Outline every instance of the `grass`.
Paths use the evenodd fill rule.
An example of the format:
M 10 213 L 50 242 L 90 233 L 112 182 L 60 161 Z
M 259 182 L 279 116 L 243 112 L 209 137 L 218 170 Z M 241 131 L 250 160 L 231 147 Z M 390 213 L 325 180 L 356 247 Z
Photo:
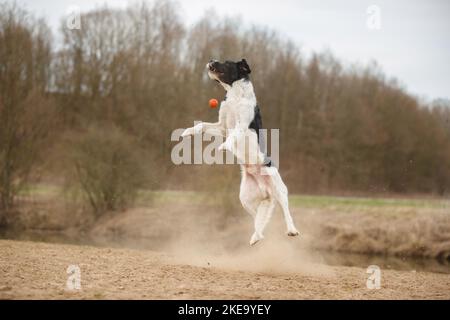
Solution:
M 320 196 L 314 196 L 292 195 L 290 198 L 290 202 L 292 206 L 321 208 L 326 207 L 401 207 L 424 208 L 450 208 L 450 201 L 437 199 L 409 199 L 387 198 L 377 198 L 355 197 Z
M 401 198 L 380 198 L 358 197 L 323 196 L 319 195 L 290 195 L 290 204 L 292 207 L 315 208 L 324 208 L 328 207 L 341 208 L 357 208 L 361 207 L 370 208 L 393 207 L 426 208 L 449 208 L 450 213 L 450 200 L 438 199 Z M 159 191 L 141 190 L 138 195 L 137 205 L 156 205 L 171 202 L 176 202 L 180 204 L 204 204 L 213 205 L 217 203 L 218 194 L 211 195 L 205 192 L 163 190 Z M 27 196 L 38 196 L 36 197 L 54 196 L 58 195 L 61 190 L 58 186 L 43 184 L 29 186 L 22 191 L 20 195 Z
M 389 207 L 433 208 L 450 208 L 450 200 L 432 199 L 422 199 L 378 198 L 356 197 L 323 196 L 299 195 L 290 195 L 290 205 L 294 207 L 314 208 L 337 207 Z M 147 198 L 153 197 L 155 203 L 165 203 L 176 200 L 178 202 L 196 204 L 200 203 L 215 204 L 215 197 L 208 197 L 208 194 L 204 192 L 186 191 L 142 191 L 139 198 L 141 202 Z
M 32 185 L 28 185 L 23 188 L 19 193 L 20 196 L 37 196 L 35 197 L 43 196 L 41 197 L 57 195 L 61 190 L 58 186 L 46 184 L 36 184 Z
M 163 190 L 159 191 L 141 190 L 138 195 L 137 203 L 144 205 L 149 203 L 160 204 L 171 202 L 183 203 L 198 204 L 205 202 L 206 194 L 202 192 L 190 191 L 181 191 Z M 209 203 L 212 204 L 213 200 Z

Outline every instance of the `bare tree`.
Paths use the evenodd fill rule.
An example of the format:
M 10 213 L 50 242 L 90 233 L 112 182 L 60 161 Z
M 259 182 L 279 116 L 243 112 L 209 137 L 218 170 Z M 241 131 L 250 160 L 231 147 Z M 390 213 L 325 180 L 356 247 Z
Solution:
M 50 67 L 51 59 L 50 32 L 44 21 L 35 19 L 15 4 L 1 3 L 0 8 L 0 211 L 4 212 L 10 209 L 13 205 L 15 197 L 29 177 L 39 157 L 40 151 L 48 133 L 51 104 L 45 95 L 50 75 Z

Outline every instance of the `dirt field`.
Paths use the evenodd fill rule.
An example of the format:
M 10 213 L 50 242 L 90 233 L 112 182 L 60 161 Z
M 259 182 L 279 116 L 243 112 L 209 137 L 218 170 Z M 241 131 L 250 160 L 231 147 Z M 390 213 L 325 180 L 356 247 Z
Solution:
M 450 200 L 422 199 L 369 198 L 319 196 L 307 196 L 291 195 L 290 202 L 292 216 L 302 236 L 302 241 L 296 241 L 297 247 L 320 250 L 371 255 L 424 258 L 429 258 L 450 262 Z M 223 195 L 213 196 L 196 192 L 160 191 L 162 192 L 144 192 L 139 198 L 136 206 L 125 211 L 106 215 L 96 222 L 89 234 L 89 238 L 110 247 L 119 238 L 124 242 L 130 242 L 130 246 L 125 247 L 149 249 L 166 252 L 168 247 L 179 246 L 180 241 L 197 247 L 199 243 L 204 247 L 206 242 L 215 251 L 225 248 L 234 248 L 246 246 L 253 232 L 251 219 L 238 202 L 238 194 L 227 198 L 234 205 L 223 203 Z M 41 186 L 28 195 L 27 200 L 28 205 L 21 208 L 20 213 L 11 214 L 11 224 L 18 230 L 49 231 L 70 234 L 72 238 L 79 239 L 74 243 L 85 243 L 86 235 L 80 237 L 77 222 L 89 218 L 89 214 L 83 214 L 64 202 L 60 189 Z M 284 232 L 285 227 L 281 212 L 277 210 L 268 226 L 266 239 Z M 15 235 L 1 237 L 8 239 L 18 239 Z M 32 238 L 20 237 L 26 240 L 37 240 Z M 45 242 L 55 242 L 47 239 L 41 239 Z
M 188 264 L 184 255 L 176 256 L 141 250 L 98 248 L 94 247 L 0 240 L 0 299 L 7 299 L 330 299 L 450 299 L 450 275 L 421 272 L 382 270 L 381 289 L 369 290 L 366 286 L 367 275 L 365 269 L 350 267 L 332 267 L 315 264 L 294 264 L 292 260 L 284 260 L 277 250 L 271 250 L 266 246 L 248 255 L 226 256 L 202 256 Z M 65 289 L 68 276 L 66 272 L 69 265 L 78 265 L 81 271 L 81 290 L 72 292 Z

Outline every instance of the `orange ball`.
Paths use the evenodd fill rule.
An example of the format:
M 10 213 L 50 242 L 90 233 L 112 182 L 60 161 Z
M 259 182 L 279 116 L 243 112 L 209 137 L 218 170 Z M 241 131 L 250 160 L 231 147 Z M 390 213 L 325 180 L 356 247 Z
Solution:
M 218 100 L 214 99 L 210 99 L 209 102 L 209 106 L 212 108 L 216 108 L 218 105 Z

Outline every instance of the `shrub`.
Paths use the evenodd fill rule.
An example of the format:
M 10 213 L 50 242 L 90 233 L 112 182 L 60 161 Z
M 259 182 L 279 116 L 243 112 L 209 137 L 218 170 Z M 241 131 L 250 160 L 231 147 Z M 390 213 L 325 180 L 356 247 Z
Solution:
M 85 133 L 75 135 L 69 139 L 72 143 L 69 154 L 69 182 L 76 181 L 76 186 L 81 190 L 85 200 L 93 210 L 96 217 L 106 212 L 124 209 L 134 202 L 138 189 L 144 185 L 146 173 L 142 164 L 144 156 L 141 148 L 134 139 L 123 132 L 115 126 L 109 125 L 104 127 L 89 127 Z

